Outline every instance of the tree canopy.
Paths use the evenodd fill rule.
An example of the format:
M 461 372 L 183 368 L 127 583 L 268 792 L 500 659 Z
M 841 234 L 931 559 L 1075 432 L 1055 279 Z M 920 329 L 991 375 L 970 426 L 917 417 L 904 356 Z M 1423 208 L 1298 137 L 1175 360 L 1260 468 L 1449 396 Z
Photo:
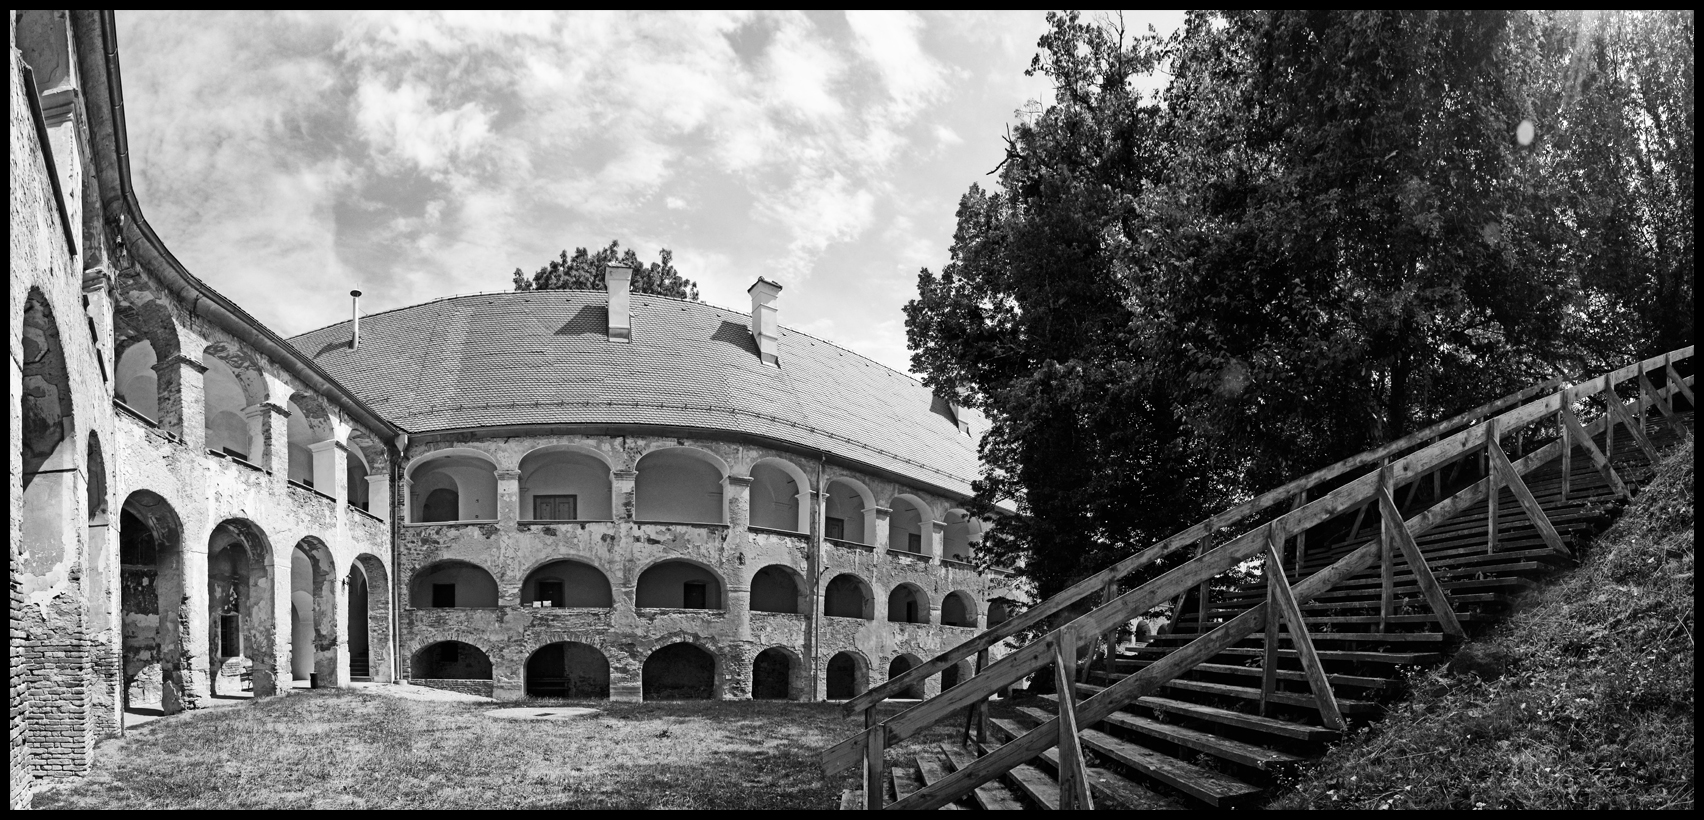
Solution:
M 617 241 L 611 241 L 607 247 L 591 252 L 578 246 L 571 257 L 565 249 L 558 257 L 539 269 L 529 279 L 519 267 L 513 273 L 514 288 L 518 291 L 539 290 L 605 290 L 605 269 L 611 264 L 629 267 L 634 271 L 630 286 L 632 292 L 665 296 L 696 301 L 699 297 L 696 282 L 682 277 L 672 264 L 672 251 L 667 248 L 660 249 L 658 262 L 643 263 L 633 249 L 622 250 Z
M 1043 595 L 1246 496 L 1532 382 L 1683 345 L 1692 339 L 1692 18 L 1690 13 L 1304 12 L 1193 12 L 1173 37 L 1131 36 L 1117 21 L 1085 22 L 1075 13 L 1052 14 L 1030 71 L 1053 79 L 1054 102 L 1013 129 L 994 191 L 973 185 L 961 200 L 950 260 L 938 274 L 924 269 L 906 315 L 914 368 L 932 388 L 989 416 L 976 504 L 987 515 L 996 500 L 1014 499 L 1019 511 L 984 538 L 984 559 L 1022 566 Z M 1159 95 L 1143 96 L 1134 80 L 1162 69 L 1171 77 Z

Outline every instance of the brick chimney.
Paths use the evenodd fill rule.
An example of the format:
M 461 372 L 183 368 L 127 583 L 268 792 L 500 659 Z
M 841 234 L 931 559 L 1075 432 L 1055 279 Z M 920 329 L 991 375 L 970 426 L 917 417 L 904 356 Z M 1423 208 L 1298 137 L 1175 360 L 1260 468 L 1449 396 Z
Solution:
M 608 265 L 605 276 L 608 295 L 608 338 L 612 341 L 629 342 L 631 335 L 630 291 L 632 269 L 624 266 Z
M 751 332 L 757 344 L 761 360 L 764 364 L 778 365 L 778 328 L 777 309 L 774 303 L 783 286 L 764 278 L 760 277 L 748 291 L 751 298 Z

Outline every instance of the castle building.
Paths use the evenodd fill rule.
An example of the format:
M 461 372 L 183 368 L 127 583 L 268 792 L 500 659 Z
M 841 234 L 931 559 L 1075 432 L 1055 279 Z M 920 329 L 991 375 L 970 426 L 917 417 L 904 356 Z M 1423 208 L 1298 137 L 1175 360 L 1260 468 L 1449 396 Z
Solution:
M 29 11 L 11 13 L 11 400 L 10 701 L 12 806 L 27 806 L 31 785 L 85 772 L 95 740 L 123 732 L 123 710 L 144 705 L 170 714 L 213 698 L 278 696 L 298 687 L 405 681 L 513 700 L 528 697 L 846 699 L 999 621 L 1016 594 L 1004 572 L 978 572 L 970 560 L 985 523 L 966 515 L 980 423 L 903 374 L 778 324 L 781 286 L 760 277 L 751 289 L 751 314 L 628 291 L 628 271 L 610 268 L 607 291 L 537 291 L 454 297 L 345 321 L 291 339 L 281 338 L 185 269 L 146 222 L 131 184 L 114 20 L 110 12 Z M 970 672 L 953 668 L 925 685 L 929 695 Z

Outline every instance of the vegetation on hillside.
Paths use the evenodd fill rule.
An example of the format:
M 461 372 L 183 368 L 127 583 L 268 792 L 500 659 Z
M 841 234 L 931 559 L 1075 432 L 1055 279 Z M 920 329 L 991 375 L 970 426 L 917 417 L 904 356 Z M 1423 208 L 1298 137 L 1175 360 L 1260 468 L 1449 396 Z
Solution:
M 1288 793 L 1275 802 L 1274 808 L 1445 809 L 1693 809 L 1695 753 L 1694 446 L 1689 436 L 1670 456 L 1619 522 L 1584 551 L 1582 567 L 1527 599 L 1523 609 L 1488 635 L 1464 646 L 1448 667 L 1419 673 L 1411 680 L 1412 698 L 1395 706 L 1388 718 L 1337 746 Z
M 1131 36 L 1117 19 L 1087 22 L 1074 13 L 1052 14 L 1030 71 L 1052 79 L 1055 98 L 1012 129 L 995 187 L 973 186 L 960 200 L 949 264 L 919 276 L 919 297 L 905 308 L 914 369 L 938 392 L 988 415 L 977 514 L 1009 498 L 1020 510 L 983 540 L 980 559 L 1023 568 L 1042 596 L 1244 497 L 1547 377 L 1599 370 L 1689 343 L 1693 336 L 1693 12 L 1309 11 L 1193 12 L 1173 37 Z M 1139 91 L 1148 76 L 1167 79 L 1157 96 Z

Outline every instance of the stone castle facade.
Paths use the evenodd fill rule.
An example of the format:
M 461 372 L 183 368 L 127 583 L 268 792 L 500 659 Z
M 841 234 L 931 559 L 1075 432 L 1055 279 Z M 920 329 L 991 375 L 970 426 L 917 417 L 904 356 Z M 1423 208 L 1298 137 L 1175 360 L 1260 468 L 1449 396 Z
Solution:
M 752 314 L 628 292 L 622 269 L 610 269 L 608 292 L 529 292 L 457 297 L 343 322 L 287 340 L 189 273 L 145 221 L 130 182 L 115 26 L 109 12 L 13 12 L 11 24 L 11 473 L 10 627 L 11 805 L 27 807 L 32 786 L 82 774 L 97 739 L 121 733 L 126 708 L 175 712 L 215 698 L 275 696 L 303 687 L 405 681 L 510 699 L 529 697 L 845 699 L 998 621 L 1016 595 L 1003 572 L 978 571 L 969 560 L 984 523 L 965 515 L 978 424 L 904 375 L 777 324 L 780 286 L 761 279 L 752 287 Z M 933 691 L 969 673 L 956 668 L 926 684 Z

